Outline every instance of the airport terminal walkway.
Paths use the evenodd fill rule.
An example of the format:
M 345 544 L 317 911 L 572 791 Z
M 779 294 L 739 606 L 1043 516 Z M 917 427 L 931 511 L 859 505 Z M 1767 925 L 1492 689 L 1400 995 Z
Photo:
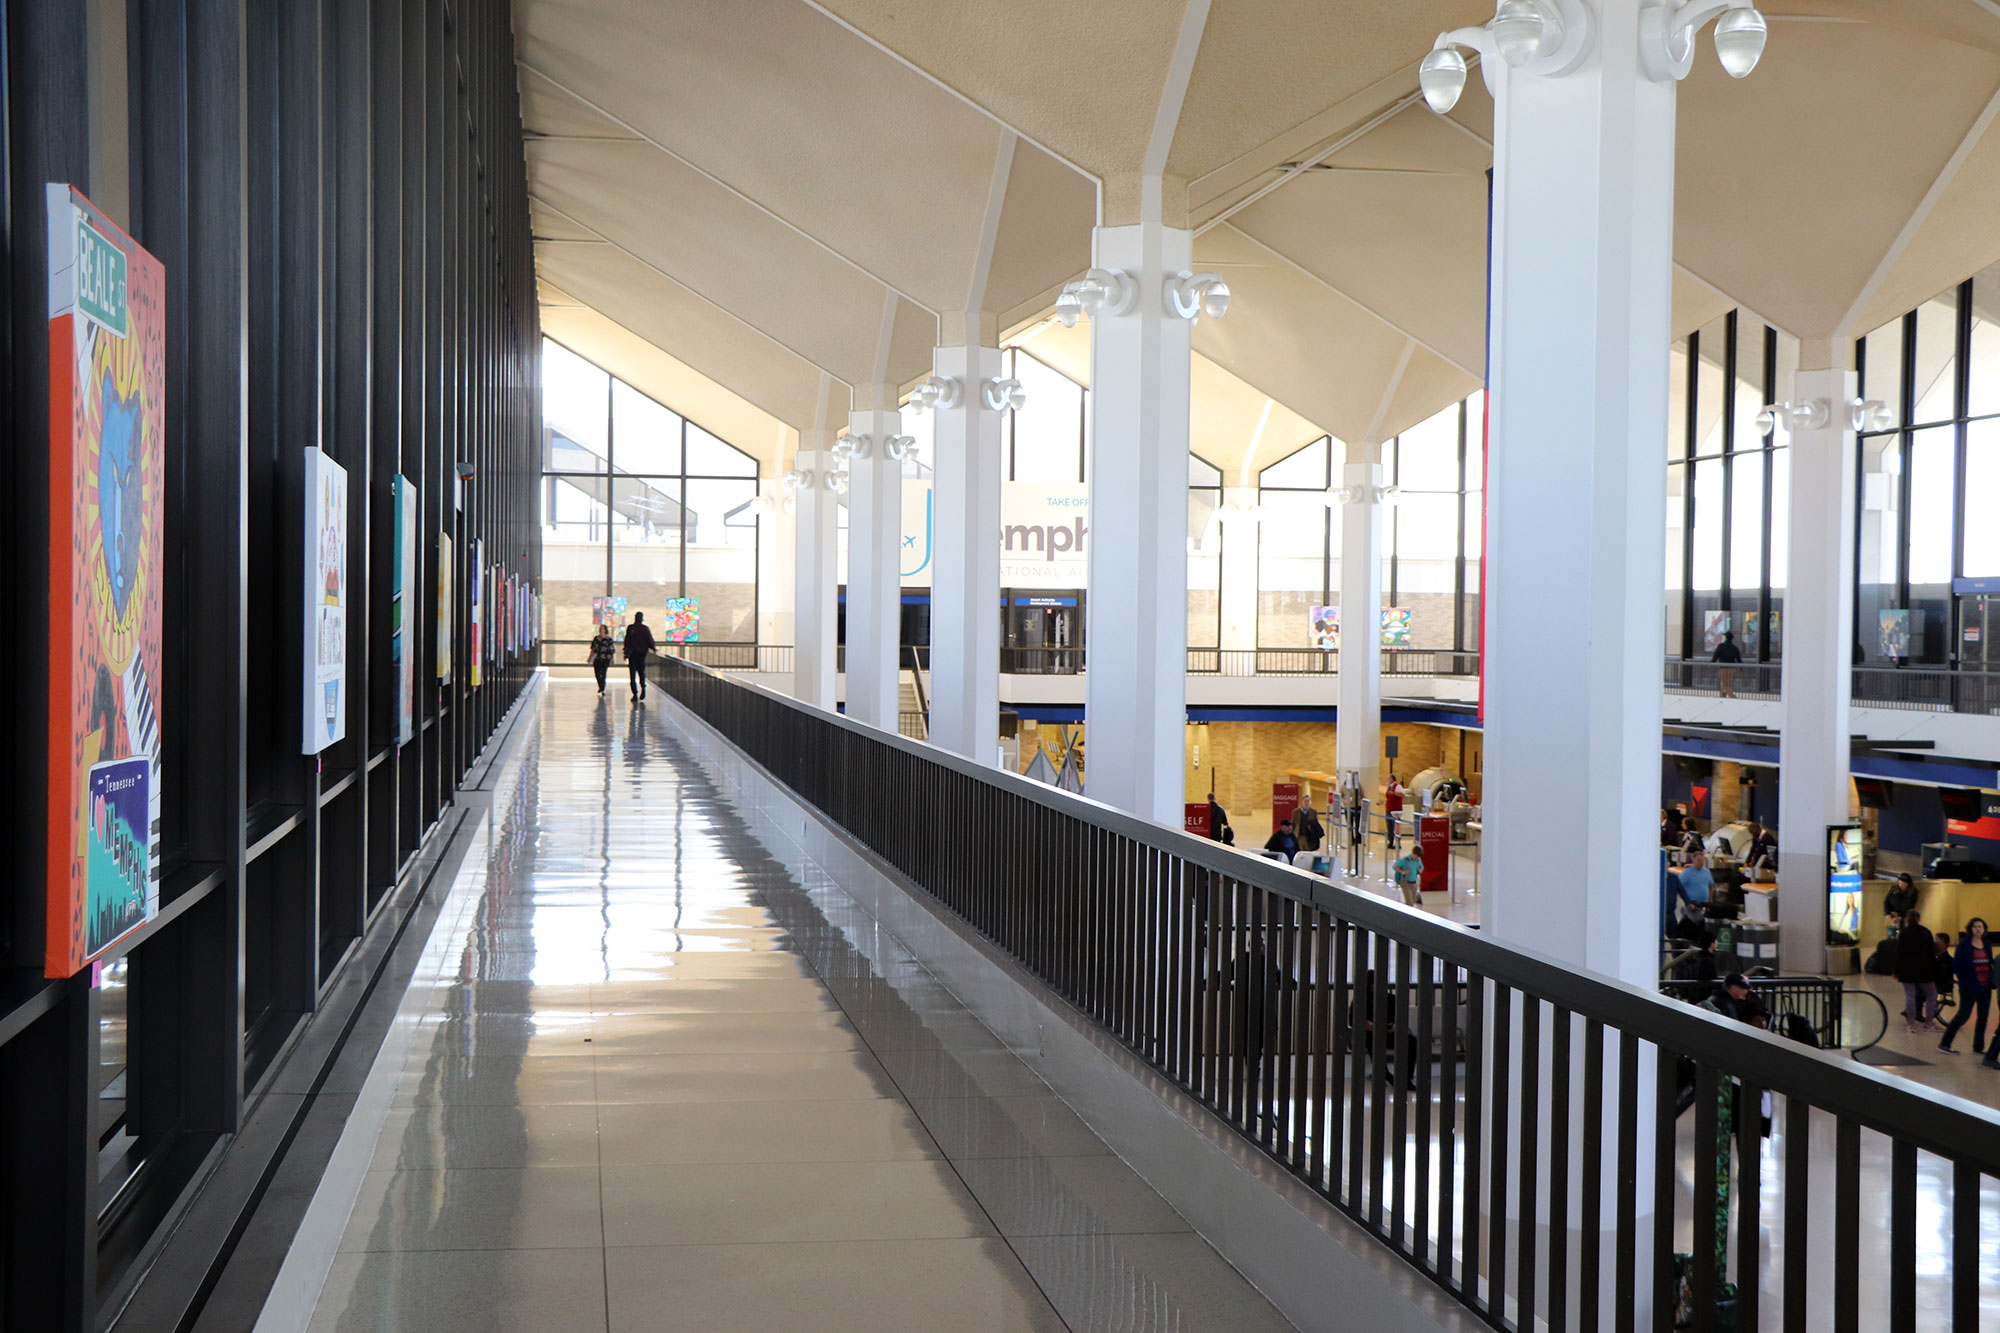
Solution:
M 774 860 L 680 745 L 661 714 L 574 683 L 551 683 L 514 799 L 497 803 L 485 874 L 459 877 L 404 1012 L 414 1032 L 395 1093 L 312 1319 L 313 1329 L 419 1330 L 888 1329 L 1282 1329 L 1285 1321 L 1037 1078 L 892 941 L 863 957 L 849 937 L 875 925 L 807 863 Z M 320 1192 L 356 1189 L 330 1172 Z

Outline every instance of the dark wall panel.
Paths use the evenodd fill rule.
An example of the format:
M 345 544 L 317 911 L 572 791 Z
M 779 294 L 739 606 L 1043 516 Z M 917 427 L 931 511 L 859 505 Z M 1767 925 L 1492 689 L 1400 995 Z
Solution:
M 485 661 L 475 689 L 468 620 L 474 543 L 514 574 L 539 571 L 537 313 L 510 15 L 504 0 L 125 0 L 127 60 L 90 59 L 88 0 L 0 1 L 4 207 L 7 374 L 0 382 L 12 447 L 0 461 L 0 521 L 9 547 L 0 610 L 14 626 L 45 624 L 48 517 L 43 181 L 130 200 L 131 232 L 167 266 L 169 338 L 161 916 L 111 958 L 107 984 L 41 978 L 45 660 L 34 650 L 0 654 L 0 727 L 18 794 L 0 804 L 8 854 L 0 905 L 0 1328 L 90 1329 L 121 1303 L 177 1208 L 200 1188 L 202 1159 L 233 1130 L 365 934 L 411 904 L 394 893 L 536 665 L 532 653 Z M 317 444 L 349 471 L 348 736 L 316 757 L 299 754 L 304 450 Z M 404 640 L 416 663 L 415 738 L 398 744 L 389 615 L 396 547 L 392 481 L 400 474 L 417 488 L 417 563 Z M 123 78 L 129 125 L 91 125 L 93 79 Z M 438 606 L 440 535 L 452 539 L 452 605 Z M 435 674 L 440 614 L 452 623 L 452 681 Z M 110 163 L 120 181 L 91 182 L 90 162 Z

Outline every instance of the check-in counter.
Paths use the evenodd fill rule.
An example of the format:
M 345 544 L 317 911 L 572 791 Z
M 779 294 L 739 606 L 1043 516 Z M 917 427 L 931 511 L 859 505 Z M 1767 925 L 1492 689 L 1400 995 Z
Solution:
M 1947 931 L 1955 938 L 1970 917 L 1979 916 L 2000 928 L 2000 883 L 1972 883 L 1954 879 L 1920 879 L 1915 882 L 1922 924 L 1932 932 Z M 1864 960 L 1885 937 L 1883 901 L 1896 882 L 1892 879 L 1870 879 L 1863 883 L 1863 907 L 1860 938 L 1862 956 Z

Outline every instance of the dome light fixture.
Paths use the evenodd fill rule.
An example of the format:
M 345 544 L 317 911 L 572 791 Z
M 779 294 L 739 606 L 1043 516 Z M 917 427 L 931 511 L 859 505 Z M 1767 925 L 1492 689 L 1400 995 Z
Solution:
M 1755 428 L 1760 435 L 1767 436 L 1782 428 L 1789 434 L 1804 430 L 1823 429 L 1831 419 L 1831 411 L 1827 400 L 1816 399 L 1796 403 L 1784 402 L 1768 405 L 1758 411 L 1754 420 Z
M 1502 0 L 1488 27 L 1501 58 L 1512 68 L 1521 68 L 1541 52 L 1548 18 L 1534 0 Z
M 852 460 L 864 460 L 870 457 L 874 443 L 873 437 L 865 434 L 851 434 L 842 436 L 834 442 L 830 452 L 837 462 L 846 463 Z
M 1883 401 L 1856 397 L 1849 402 L 1849 420 L 1853 430 L 1859 433 L 1877 433 L 1891 429 L 1896 423 L 1895 416 Z
M 1714 40 L 1719 63 L 1732 78 L 1744 78 L 1759 64 L 1768 36 L 1768 22 L 1751 0 L 1647 0 L 1640 13 L 1641 63 L 1649 77 L 1661 82 L 1684 79 L 1692 68 L 1699 28 L 1715 19 Z
M 915 410 L 922 411 L 935 409 L 948 410 L 957 407 L 963 399 L 963 384 L 955 378 L 933 375 L 918 385 L 911 394 L 910 405 Z
M 1138 286 L 1127 272 L 1092 267 L 1074 287 L 1083 311 L 1093 319 L 1107 316 L 1116 317 L 1129 313 L 1135 306 Z
M 1231 292 L 1226 282 L 1216 273 L 1191 273 L 1184 271 L 1165 280 L 1165 300 L 1168 313 L 1194 322 L 1204 315 L 1218 320 L 1227 312 L 1231 298 Z
M 1027 399 L 1025 390 L 1018 378 L 994 378 L 985 379 L 981 387 L 983 402 L 988 409 L 997 412 L 1017 411 L 1025 406 Z
M 1054 310 L 1056 320 L 1065 328 L 1075 328 L 1083 311 L 1082 301 L 1075 290 L 1076 284 L 1067 284 L 1056 298 Z
M 844 471 L 829 472 L 825 479 L 826 489 L 836 495 L 844 495 L 848 493 L 850 483 L 849 474 Z
M 914 454 L 917 441 L 913 436 L 899 434 L 888 437 L 884 442 L 883 450 L 885 458 L 891 461 L 900 463 Z
M 1468 69 L 1464 57 L 1451 45 L 1440 45 L 1424 56 L 1419 69 L 1419 83 L 1426 101 L 1432 110 L 1441 115 L 1452 111 L 1461 95 L 1467 78 Z
M 1718 60 L 1726 72 L 1733 78 L 1741 79 L 1751 73 L 1759 62 L 1767 41 L 1768 29 L 1765 17 L 1755 8 L 1735 8 L 1726 13 L 1717 21 L 1713 35 Z

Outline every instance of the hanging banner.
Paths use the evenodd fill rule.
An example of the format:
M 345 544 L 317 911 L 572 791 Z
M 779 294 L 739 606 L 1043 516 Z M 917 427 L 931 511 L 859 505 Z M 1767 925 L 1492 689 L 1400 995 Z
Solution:
M 452 677 L 453 573 L 453 543 L 450 535 L 441 533 L 438 542 L 438 579 L 436 676 L 441 683 L 450 684 Z
M 345 735 L 345 665 L 347 593 L 347 473 L 318 447 L 305 450 L 304 598 L 303 753 L 316 754 Z
M 47 922 L 45 976 L 71 977 L 158 911 L 160 724 L 154 693 L 162 672 L 162 563 L 164 544 L 165 279 L 163 266 L 72 188 L 51 184 L 46 190 L 49 315 L 49 523 Z
M 1211 836 L 1210 807 L 1207 801 L 1184 803 L 1184 825 L 1185 831 L 1196 836 L 1207 838 Z
M 416 551 L 416 497 L 413 485 L 399 475 L 392 479 L 397 538 L 390 618 L 391 656 L 397 683 L 396 711 L 398 744 L 408 744 L 414 737 L 414 728 L 417 637 L 415 633 L 417 600 Z

